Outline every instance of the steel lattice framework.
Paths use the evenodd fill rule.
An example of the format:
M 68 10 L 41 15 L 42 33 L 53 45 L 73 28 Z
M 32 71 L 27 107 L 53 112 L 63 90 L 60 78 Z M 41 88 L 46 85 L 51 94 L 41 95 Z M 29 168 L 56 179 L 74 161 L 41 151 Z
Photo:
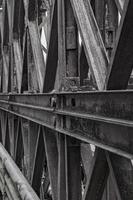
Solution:
M 133 97 L 132 82 L 133 54 L 133 0 L 21 0 L 1 0 L 0 23 L 0 97 L 0 141 L 25 176 L 40 199 L 67 200 L 133 200 L 133 167 L 132 163 L 133 155 Z M 9 183 L 10 168 L 8 168 L 8 158 L 10 164 L 10 159 L 7 155 L 7 164 L 6 164 L 2 146 L 0 144 L 0 189 L 6 182 L 5 191 L 5 199 L 12 199 L 14 189 L 8 189 Z M 17 199 L 38 199 L 30 189 L 26 190 L 27 198 L 17 188 Z M 13 188 L 16 188 L 16 180 L 13 173 L 11 176 L 13 184 Z M 3 163 L 5 163 L 5 168 L 4 183 L 1 174 L 3 171 Z M 32 197 L 30 197 L 29 191 L 31 191 Z M 27 188 L 30 186 L 26 184 Z

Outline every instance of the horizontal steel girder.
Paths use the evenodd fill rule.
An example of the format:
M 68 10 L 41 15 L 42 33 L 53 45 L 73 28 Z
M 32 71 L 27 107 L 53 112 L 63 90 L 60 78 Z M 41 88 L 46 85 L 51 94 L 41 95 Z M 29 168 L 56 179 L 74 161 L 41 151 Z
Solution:
M 93 144 L 97 146 L 128 158 L 133 159 L 133 147 L 132 143 L 133 137 L 133 95 L 133 91 L 127 91 L 115 91 L 93 92 L 86 92 L 43 94 L 25 94 L 21 95 L 17 94 L 0 95 L 0 109 L 11 113 L 30 120 L 61 133 L 74 137 L 82 141 Z

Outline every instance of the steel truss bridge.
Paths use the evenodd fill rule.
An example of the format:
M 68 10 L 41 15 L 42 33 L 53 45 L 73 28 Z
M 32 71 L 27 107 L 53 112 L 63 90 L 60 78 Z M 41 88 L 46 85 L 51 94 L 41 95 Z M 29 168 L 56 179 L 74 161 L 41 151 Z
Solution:
M 133 100 L 132 79 L 133 57 L 133 0 L 28 0 L 2 0 L 0 10 L 0 143 L 0 199 L 19 200 L 82 200 L 133 200 Z

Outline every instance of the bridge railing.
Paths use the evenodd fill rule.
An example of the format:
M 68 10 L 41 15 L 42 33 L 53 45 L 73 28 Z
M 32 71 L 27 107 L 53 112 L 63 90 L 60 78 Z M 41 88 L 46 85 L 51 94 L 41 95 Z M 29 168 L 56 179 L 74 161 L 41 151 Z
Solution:
M 36 194 L 28 182 L 11 157 L 5 149 L 1 143 L 0 144 L 0 189 L 3 197 L 5 197 L 7 196 L 9 200 L 15 199 L 16 200 L 39 200 L 38 196 Z

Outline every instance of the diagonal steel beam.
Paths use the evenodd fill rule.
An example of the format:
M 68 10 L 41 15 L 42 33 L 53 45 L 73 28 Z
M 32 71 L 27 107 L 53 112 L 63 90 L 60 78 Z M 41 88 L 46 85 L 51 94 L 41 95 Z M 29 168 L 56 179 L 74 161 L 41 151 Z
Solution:
M 16 40 L 14 40 L 13 43 L 14 58 L 14 62 L 16 66 L 16 73 L 17 77 L 16 75 L 17 81 L 17 85 L 19 93 L 20 93 L 21 89 L 22 79 L 23 62 L 23 60 L 22 56 L 23 58 L 20 45 L 18 41 Z
M 116 188 L 116 192 L 117 191 L 119 190 L 121 197 L 121 199 L 126 200 L 132 200 L 133 198 L 133 167 L 131 163 L 131 160 L 125 158 L 111 153 L 109 153 L 109 157 L 112 168 L 114 172 L 115 180 L 116 178 L 116 183 L 118 184 L 118 188 Z
M 37 23 L 35 22 L 29 22 L 28 24 L 30 36 L 31 42 L 32 40 L 31 44 L 34 58 L 35 66 L 36 70 L 37 78 L 39 85 L 40 92 L 44 91 L 43 90 L 43 86 L 45 71 L 45 65 L 42 49 L 41 45 L 39 32 L 38 30 Z
M 133 11 L 132 13 L 133 7 L 133 1 L 131 0 L 126 0 L 124 6 L 123 13 L 119 30 L 118 29 L 117 41 L 115 45 L 115 46 L 112 58 L 110 65 L 108 76 L 106 82 L 106 86 L 107 90 L 111 90 L 125 89 L 127 86 L 130 75 L 132 71 L 133 65 L 133 55 L 132 57 L 133 51 L 132 47 L 133 43 Z
M 126 0 L 122 1 L 124 0 L 115 0 L 115 2 L 120 13 L 122 15 L 124 5 L 124 1 Z
M 29 169 L 28 173 L 30 181 L 30 183 L 32 183 L 33 175 L 35 166 L 35 162 L 37 150 L 38 140 L 40 132 L 39 131 L 39 125 L 34 123 L 30 121 L 29 124 L 29 135 L 28 133 L 29 137 Z
M 40 193 L 41 179 L 42 178 L 43 168 L 45 155 L 45 151 L 43 137 L 43 132 L 41 127 L 40 127 L 37 140 L 36 146 L 36 150 L 34 154 L 35 158 L 34 159 L 34 165 L 32 169 L 33 170 L 32 177 L 32 186 L 38 195 L 39 197 Z
M 52 132 L 52 130 L 44 128 L 43 129 L 43 136 L 45 147 L 45 149 L 47 161 L 49 174 L 50 182 L 52 190 L 52 198 L 55 200 L 59 199 L 58 198 L 58 193 L 57 188 L 58 190 L 58 184 L 57 186 L 58 182 L 58 155 L 57 142 L 55 132 Z
M 106 184 L 109 172 L 108 164 L 105 156 L 105 152 L 103 150 L 97 149 L 96 149 L 92 162 L 91 169 L 90 167 L 90 172 L 86 186 L 85 191 L 83 198 L 83 200 L 91 199 L 92 200 L 100 200 L 102 197 L 104 190 L 104 188 Z
M 86 56 L 93 75 L 97 84 L 98 89 L 101 90 L 104 88 L 105 81 L 106 75 L 106 69 L 109 63 L 103 43 L 96 21 L 91 8 L 90 2 L 87 0 L 82 1 L 78 0 L 71 0 L 71 2 L 73 9 L 74 13 L 80 33 L 85 51 Z
M 50 39 L 49 40 L 48 51 L 46 63 L 46 67 L 45 71 L 44 80 L 43 92 L 48 92 L 53 90 L 54 88 L 55 81 L 56 75 L 57 66 L 58 60 L 58 37 L 57 16 L 57 0 L 55 0 L 53 6 L 52 20 L 51 25 Z
M 105 154 L 106 152 L 106 156 L 108 164 L 110 171 L 111 180 L 112 180 L 114 188 L 115 188 L 117 198 L 119 199 L 117 200 L 122 200 L 122 199 L 118 186 L 114 172 L 111 161 L 109 155 L 109 154 L 106 150 Z

